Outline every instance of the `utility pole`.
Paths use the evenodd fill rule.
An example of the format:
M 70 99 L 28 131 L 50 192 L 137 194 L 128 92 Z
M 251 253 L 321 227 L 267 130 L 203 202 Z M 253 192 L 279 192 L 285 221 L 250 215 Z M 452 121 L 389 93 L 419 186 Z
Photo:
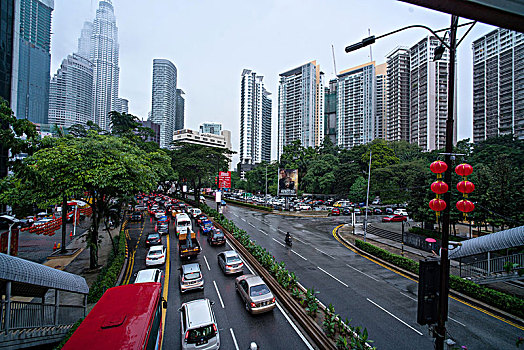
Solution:
M 369 199 L 370 183 L 371 163 L 372 155 L 372 151 L 370 148 L 370 154 L 368 172 L 368 180 L 367 187 L 366 206 L 365 212 L 364 227 L 364 242 L 366 241 L 367 229 L 368 214 L 369 204 Z

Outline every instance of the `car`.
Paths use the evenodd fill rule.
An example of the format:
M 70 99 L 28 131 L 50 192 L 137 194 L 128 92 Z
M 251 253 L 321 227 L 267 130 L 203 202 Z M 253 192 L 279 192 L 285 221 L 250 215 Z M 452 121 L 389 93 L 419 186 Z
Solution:
M 247 275 L 240 276 L 235 279 L 235 287 L 242 299 L 245 305 L 245 309 L 252 314 L 257 314 L 270 311 L 275 308 L 276 304 L 275 298 L 269 288 L 260 277 L 252 274 L 245 274 Z
M 233 250 L 228 250 L 230 251 L 225 251 L 218 254 L 217 258 L 219 266 L 225 274 L 229 274 L 242 273 L 243 271 L 243 262 L 238 254 Z
M 137 274 L 134 282 L 135 284 L 140 283 L 155 282 L 160 283 L 161 281 L 162 275 L 162 271 L 159 269 L 146 269 L 142 270 L 139 270 Z
M 159 222 L 161 223 L 157 223 L 155 230 L 157 230 L 155 231 L 162 235 L 165 235 L 169 233 L 169 224 L 166 222 Z
M 18 223 L 19 224 L 21 228 L 25 228 L 30 227 L 33 225 L 33 219 L 23 218 L 25 219 L 20 219 Z
M 201 229 L 202 234 L 206 235 L 214 229 L 213 223 L 209 220 L 207 220 L 202 222 Z
M 340 215 L 340 209 L 338 207 L 334 207 L 333 209 L 332 207 L 331 214 L 331 215 L 336 216 Z
M 53 220 L 52 216 L 51 218 L 49 217 L 45 217 L 47 218 L 43 218 L 33 223 L 35 224 L 32 225 L 37 226 L 39 226 L 44 225 L 52 221 L 53 221 Z
M 393 208 L 389 207 L 386 207 L 385 209 L 385 213 L 388 214 L 393 214 L 394 212 Z
M 298 210 L 311 210 L 311 206 L 307 204 L 301 204 L 298 206 Z
M 136 211 L 131 214 L 130 222 L 131 221 L 144 221 L 142 213 L 138 211 Z
M 198 208 L 193 208 L 191 212 L 191 214 L 192 218 L 196 219 L 198 216 L 198 215 L 202 214 L 202 211 Z
M 181 346 L 182 350 L 204 349 L 209 350 L 216 350 L 220 348 L 220 338 L 218 325 L 214 314 L 212 308 L 213 303 L 206 299 L 196 299 L 182 304 L 179 310 L 181 323 Z
M 362 213 L 360 208 L 355 208 L 354 211 L 355 215 L 361 215 Z
M 165 264 L 166 258 L 166 248 L 162 245 L 156 245 L 150 247 L 148 252 L 146 256 L 146 260 L 145 262 L 146 266 L 162 265 Z
M 161 217 L 166 216 L 166 212 L 163 210 L 158 210 L 154 212 L 155 219 L 160 219 Z
M 398 215 L 392 214 L 394 215 L 388 215 L 382 218 L 382 222 L 398 222 L 407 221 L 407 217 L 406 216 Z
M 349 207 L 345 207 L 343 208 L 342 209 L 342 214 L 345 215 L 351 215 L 351 208 Z
M 133 208 L 137 211 L 140 211 L 147 210 L 147 206 L 143 205 L 137 205 Z
M 160 233 L 155 232 L 153 233 L 149 233 L 146 238 L 145 244 L 148 246 L 158 245 L 162 244 L 161 237 Z
M 374 214 L 381 215 L 383 213 L 381 209 L 379 208 L 374 208 L 373 211 Z
M 179 283 L 180 291 L 183 293 L 190 290 L 199 289 L 204 290 L 204 279 L 201 270 L 200 264 L 196 263 L 191 263 L 183 265 L 179 268 Z
M 221 200 L 221 204 L 222 206 L 226 206 L 226 204 L 227 204 L 225 200 Z
M 207 216 L 205 214 L 201 214 L 196 217 L 196 224 L 200 227 L 201 227 L 203 222 L 205 221 L 209 221 Z
M 208 234 L 207 240 L 209 244 L 210 245 L 224 245 L 226 242 L 223 232 L 218 229 L 212 229 Z
M 400 208 L 398 209 L 397 209 L 392 213 L 396 215 L 408 216 L 408 214 L 406 210 L 407 209 Z

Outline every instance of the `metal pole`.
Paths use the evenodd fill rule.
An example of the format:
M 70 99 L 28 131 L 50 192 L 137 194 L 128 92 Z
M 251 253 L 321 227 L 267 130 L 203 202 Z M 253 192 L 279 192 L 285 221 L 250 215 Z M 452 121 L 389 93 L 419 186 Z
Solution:
M 54 315 L 54 324 L 55 326 L 59 324 L 59 305 L 60 301 L 59 290 L 57 289 L 55 289 L 55 296 Z
M 7 251 L 7 255 L 10 255 L 11 251 L 12 232 L 12 227 L 15 223 L 14 221 L 9 227 L 8 242 Z
M 450 216 L 451 198 L 450 191 L 445 193 L 443 198 L 447 205 L 444 211 L 442 221 L 442 241 L 441 256 L 440 279 L 439 293 L 438 314 L 438 321 L 435 329 L 436 345 L 436 350 L 444 350 L 444 342 L 446 335 L 446 325 L 448 310 L 449 278 L 449 264 L 448 255 Z M 444 182 L 451 185 L 451 155 L 453 146 L 454 112 L 455 82 L 455 65 L 456 43 L 456 35 L 458 20 L 458 16 L 452 15 L 451 20 L 450 33 L 449 54 L 448 99 L 448 114 L 446 124 L 446 141 L 445 148 L 446 152 L 445 159 L 448 168 L 444 175 Z
M 4 324 L 5 334 L 7 334 L 10 328 L 11 312 L 11 281 L 7 281 L 6 283 L 5 296 L 5 305 L 6 303 L 5 309 Z
M 76 236 L 76 232 L 77 218 L 77 214 L 78 204 L 75 206 L 74 221 L 73 236 Z
M 266 167 L 265 171 L 266 169 L 265 178 L 265 200 L 267 200 L 267 165 L 266 163 Z
M 366 240 L 368 216 L 369 197 L 370 183 L 371 163 L 372 155 L 372 151 L 370 148 L 370 154 L 368 172 L 368 179 L 367 188 L 366 207 L 365 211 L 364 228 L 364 243 Z
M 401 246 L 401 255 L 404 256 L 404 221 L 401 221 L 402 227 L 401 231 L 402 235 L 401 241 L 402 239 Z

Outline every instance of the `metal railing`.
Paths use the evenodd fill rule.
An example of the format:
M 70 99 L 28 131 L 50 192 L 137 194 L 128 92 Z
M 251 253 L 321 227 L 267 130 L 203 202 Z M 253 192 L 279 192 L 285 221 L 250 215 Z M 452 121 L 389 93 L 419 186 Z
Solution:
M 58 319 L 55 320 L 55 304 L 47 304 L 26 302 L 12 301 L 10 306 L 9 329 L 24 329 L 60 325 L 68 325 L 73 324 L 79 319 L 84 316 L 84 307 L 73 305 L 58 305 Z M 0 311 L 0 330 L 4 332 L 6 325 L 6 302 L 2 300 Z
M 524 266 L 524 253 L 520 253 L 515 255 L 505 256 L 499 257 L 486 260 L 478 261 L 468 264 L 463 264 L 461 268 L 460 276 L 463 277 L 486 276 L 496 273 L 501 273 L 506 271 L 504 265 L 508 262 L 514 264 L 518 264 L 522 269 Z

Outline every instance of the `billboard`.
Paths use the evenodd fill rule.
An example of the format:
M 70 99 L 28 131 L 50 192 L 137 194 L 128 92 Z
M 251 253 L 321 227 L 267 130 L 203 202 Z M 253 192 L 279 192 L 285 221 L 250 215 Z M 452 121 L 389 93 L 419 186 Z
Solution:
M 278 178 L 278 196 L 296 196 L 298 187 L 298 169 L 279 169 Z
M 219 173 L 219 177 L 218 182 L 219 188 L 231 188 L 231 173 L 230 171 L 224 172 L 220 171 Z

